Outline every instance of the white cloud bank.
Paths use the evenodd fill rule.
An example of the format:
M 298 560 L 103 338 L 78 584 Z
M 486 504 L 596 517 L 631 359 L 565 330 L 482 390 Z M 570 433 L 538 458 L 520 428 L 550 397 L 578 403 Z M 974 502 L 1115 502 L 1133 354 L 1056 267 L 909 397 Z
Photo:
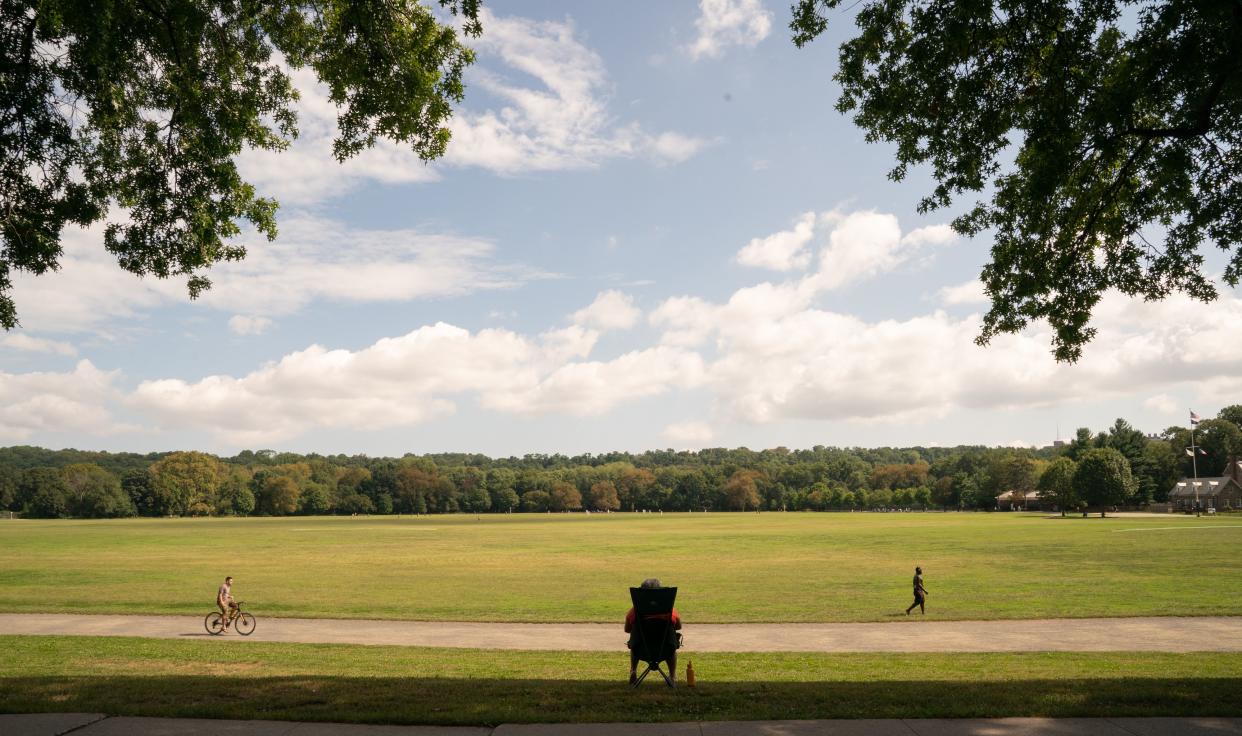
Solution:
M 212 376 L 193 383 L 175 379 L 142 382 L 127 400 L 128 406 L 169 426 L 202 428 L 214 433 L 224 442 L 241 445 L 281 440 L 315 428 L 380 429 L 423 423 L 455 412 L 457 396 L 472 394 L 483 408 L 518 414 L 561 413 L 580 416 L 604 413 L 623 402 L 694 384 L 702 374 L 701 359 L 696 354 L 662 347 L 628 353 L 610 361 L 584 361 L 599 335 L 576 326 L 530 338 L 508 330 L 488 329 L 475 333 L 439 322 L 396 338 L 385 338 L 360 351 L 330 350 L 317 345 L 292 354 L 243 377 Z
M 218 375 L 192 381 L 173 378 L 145 381 L 126 394 L 116 388 L 118 378 L 84 361 L 71 373 L 0 374 L 0 423 L 10 439 L 66 428 L 99 433 L 116 430 L 107 407 L 116 403 L 164 427 L 206 430 L 231 447 L 273 443 L 322 428 L 369 430 L 415 425 L 450 415 L 465 400 L 491 411 L 523 415 L 601 416 L 628 402 L 694 389 L 713 397 L 712 416 L 723 422 L 772 423 L 792 420 L 847 421 L 928 420 L 958 411 L 1020 409 L 1125 397 L 1161 412 L 1173 405 L 1168 393 L 1179 389 L 1204 398 L 1242 389 L 1242 342 L 1235 337 L 1242 320 L 1242 298 L 1229 292 L 1207 306 L 1178 295 L 1152 304 L 1109 293 L 1098 307 L 1093 325 L 1100 331 L 1078 365 L 1058 365 L 1050 355 L 1050 334 L 1043 326 L 997 338 L 985 349 L 973 344 L 981 323 L 978 313 L 959 318 L 939 310 L 902 319 L 872 321 L 816 306 L 817 295 L 905 263 L 906 255 L 946 238 L 930 227 L 904 233 L 892 217 L 871 212 L 827 217 L 817 268 L 784 282 L 747 285 L 719 303 L 688 295 L 667 299 L 647 316 L 659 338 L 611 358 L 593 356 L 602 330 L 632 327 L 641 315 L 625 293 L 608 290 L 570 317 L 571 325 L 530 336 L 506 329 L 469 330 L 439 322 L 352 352 L 313 345 L 240 376 Z M 701 446 L 716 437 L 711 425 L 690 421 L 667 425 L 662 436 L 680 446 Z M 881 245 L 882 258 L 859 259 L 851 256 L 866 245 Z
M 721 57 L 728 46 L 755 46 L 767 37 L 771 30 L 771 15 L 763 6 L 760 0 L 699 0 L 699 16 L 695 24 L 698 35 L 686 48 L 692 59 L 712 58 Z
M 120 396 L 114 384 L 119 374 L 99 370 L 89 361 L 82 359 L 71 373 L 35 372 L 20 374 L 0 373 L 0 441 L 24 441 L 38 434 L 61 432 L 79 432 L 96 435 L 113 434 L 130 428 L 114 419 L 106 404 Z

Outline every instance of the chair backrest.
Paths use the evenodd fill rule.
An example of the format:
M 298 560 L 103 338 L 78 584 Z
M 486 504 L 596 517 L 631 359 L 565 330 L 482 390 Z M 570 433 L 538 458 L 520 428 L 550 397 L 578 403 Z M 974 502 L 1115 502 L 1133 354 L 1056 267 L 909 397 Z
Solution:
M 671 616 L 674 606 L 677 590 L 676 586 L 664 588 L 630 588 L 630 594 L 635 613 L 636 650 L 642 661 L 653 664 L 667 660 L 675 650 L 672 639 L 672 625 Z

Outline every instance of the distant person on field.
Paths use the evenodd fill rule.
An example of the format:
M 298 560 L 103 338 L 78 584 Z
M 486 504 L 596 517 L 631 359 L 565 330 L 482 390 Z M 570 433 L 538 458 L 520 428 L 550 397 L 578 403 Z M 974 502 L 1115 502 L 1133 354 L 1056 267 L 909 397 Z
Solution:
M 223 629 L 227 630 L 229 624 L 234 617 L 237 606 L 231 594 L 231 588 L 233 581 L 232 576 L 227 576 L 218 590 L 216 604 L 223 616 Z
M 634 684 L 637 680 L 637 667 L 639 660 L 636 635 L 636 611 L 632 606 L 625 616 L 624 631 L 631 635 L 627 645 L 631 649 L 629 680 L 630 684 Z M 674 649 L 680 646 L 680 636 L 674 632 L 682 628 L 681 620 L 677 610 L 674 606 L 671 613 L 671 628 L 669 634 L 675 643 Z M 639 587 L 644 588 L 657 589 L 663 587 L 658 579 L 650 578 L 643 581 Z M 675 650 L 667 660 L 672 680 L 676 681 L 676 655 Z M 668 618 L 666 614 L 654 614 L 652 618 Z
M 924 586 L 921 567 L 916 567 L 913 582 L 914 601 L 910 607 L 905 610 L 908 616 L 913 608 L 919 607 L 923 615 L 925 615 L 925 599 L 927 592 Z

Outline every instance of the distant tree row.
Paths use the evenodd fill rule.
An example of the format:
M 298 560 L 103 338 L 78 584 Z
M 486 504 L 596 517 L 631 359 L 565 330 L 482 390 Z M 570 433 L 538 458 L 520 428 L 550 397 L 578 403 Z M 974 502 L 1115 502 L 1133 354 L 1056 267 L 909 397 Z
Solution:
M 1007 491 L 1044 491 L 1063 509 L 1145 504 L 1164 500 L 1177 480 L 1190 472 L 1190 428 L 1172 427 L 1152 438 L 1120 419 L 1106 431 L 1094 433 L 1084 427 L 1068 444 L 1036 450 L 1012 448 L 814 448 L 807 450 L 708 449 L 697 452 L 660 451 L 577 456 L 535 455 L 497 459 L 472 454 L 440 454 L 386 458 L 245 451 L 229 459 L 195 451 L 147 454 L 89 452 L 21 447 L 0 448 L 0 508 L 36 518 L 108 518 L 132 516 L 180 516 L 473 513 L 666 510 L 830 510 L 900 508 L 993 509 L 998 495 Z M 1229 407 L 1195 427 L 1200 476 L 1219 475 L 1230 457 L 1242 453 L 1242 405 Z

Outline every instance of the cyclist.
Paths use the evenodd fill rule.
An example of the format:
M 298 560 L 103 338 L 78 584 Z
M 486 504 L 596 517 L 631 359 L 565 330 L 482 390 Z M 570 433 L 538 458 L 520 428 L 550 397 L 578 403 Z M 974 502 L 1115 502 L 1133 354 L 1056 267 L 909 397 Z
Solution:
M 237 605 L 231 594 L 231 588 L 233 581 L 232 576 L 227 576 L 218 591 L 216 604 L 223 616 L 222 622 L 223 630 L 228 630 L 229 624 L 236 615 Z

